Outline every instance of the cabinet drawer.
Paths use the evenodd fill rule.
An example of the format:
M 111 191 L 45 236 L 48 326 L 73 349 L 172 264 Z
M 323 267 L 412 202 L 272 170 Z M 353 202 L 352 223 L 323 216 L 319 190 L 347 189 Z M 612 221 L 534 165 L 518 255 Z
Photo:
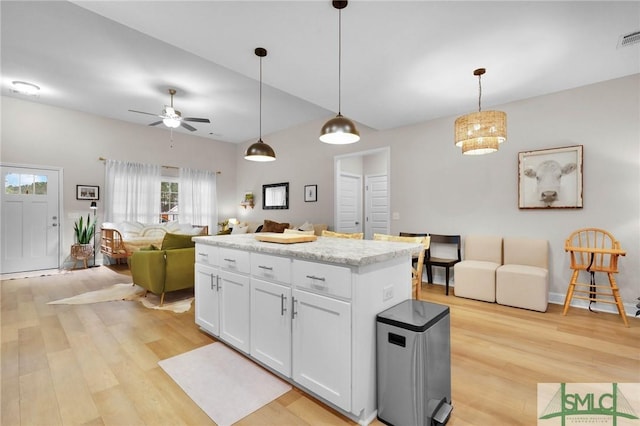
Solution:
M 303 288 L 319 293 L 326 294 L 348 299 L 351 299 L 351 270 L 346 267 L 337 266 L 297 260 L 293 260 L 293 282 L 297 288 Z
M 251 253 L 251 273 L 253 276 L 272 281 L 277 281 L 282 283 L 291 284 L 291 260 L 287 258 L 256 253 Z
M 218 255 L 219 251 L 218 247 L 204 244 L 196 244 L 196 263 L 201 264 L 214 266 L 218 266 Z
M 224 248 L 220 248 L 219 257 L 219 264 L 221 268 L 233 271 L 244 273 L 250 273 L 250 257 L 249 252 L 232 249 Z

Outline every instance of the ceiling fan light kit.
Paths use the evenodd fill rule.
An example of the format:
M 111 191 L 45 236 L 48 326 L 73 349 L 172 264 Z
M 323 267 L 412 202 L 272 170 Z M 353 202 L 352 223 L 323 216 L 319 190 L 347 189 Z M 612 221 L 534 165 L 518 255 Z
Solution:
M 267 55 L 267 50 L 258 46 L 253 53 L 260 58 L 260 76 L 259 107 L 259 140 L 248 147 L 244 157 L 247 160 L 259 162 L 266 162 L 273 161 L 276 159 L 274 150 L 262 140 L 262 133 L 261 129 L 262 117 L 262 58 Z
M 506 141 L 507 133 L 506 113 L 499 111 L 482 111 L 481 106 L 481 97 L 482 93 L 481 82 L 481 76 L 487 71 L 483 68 L 475 69 L 473 75 L 478 76 L 479 88 L 479 94 L 478 103 L 479 111 L 456 118 L 454 126 L 455 132 L 455 145 L 461 148 L 462 154 L 467 155 L 481 155 L 491 153 L 498 151 L 500 144 Z
M 165 105 L 161 115 L 135 110 L 128 110 L 132 112 L 159 117 L 161 120 L 149 124 L 149 126 L 155 126 L 162 123 L 167 127 L 173 129 L 181 126 L 190 131 L 196 131 L 196 128 L 186 123 L 187 122 L 191 122 L 210 123 L 210 120 L 206 118 L 182 117 L 181 112 L 175 109 L 173 105 L 173 98 L 176 93 L 176 89 L 168 89 L 168 93 L 170 94 L 170 106 Z
M 360 135 L 355 125 L 355 123 L 341 114 L 341 12 L 347 5 L 349 1 L 333 1 L 332 3 L 333 7 L 338 10 L 339 18 L 339 35 L 338 86 L 338 113 L 336 117 L 331 119 L 325 123 L 321 129 L 319 138 L 321 142 L 332 144 L 350 144 L 360 141 Z

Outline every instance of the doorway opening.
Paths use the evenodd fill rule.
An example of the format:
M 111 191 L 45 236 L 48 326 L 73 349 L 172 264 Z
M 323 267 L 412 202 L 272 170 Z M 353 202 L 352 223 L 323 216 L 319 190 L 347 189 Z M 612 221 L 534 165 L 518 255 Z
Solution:
M 363 232 L 365 239 L 372 239 L 374 233 L 390 233 L 390 184 L 389 180 L 390 168 L 390 147 L 370 150 L 337 156 L 334 159 L 334 185 L 335 189 L 334 220 L 336 231 L 348 233 L 357 232 Z

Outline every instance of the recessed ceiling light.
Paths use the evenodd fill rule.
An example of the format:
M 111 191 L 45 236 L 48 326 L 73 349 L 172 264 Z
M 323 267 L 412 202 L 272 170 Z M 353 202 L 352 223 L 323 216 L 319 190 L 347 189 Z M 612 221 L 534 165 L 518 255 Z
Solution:
M 40 89 L 40 87 L 34 84 L 22 81 L 13 81 L 12 84 L 13 85 L 12 89 L 14 92 L 32 96 L 37 95 Z

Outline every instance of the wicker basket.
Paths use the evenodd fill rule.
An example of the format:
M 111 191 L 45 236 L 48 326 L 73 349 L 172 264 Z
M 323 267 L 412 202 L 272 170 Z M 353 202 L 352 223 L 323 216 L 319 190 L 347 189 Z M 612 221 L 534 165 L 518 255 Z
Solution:
M 75 244 L 71 246 L 71 256 L 75 259 L 80 260 L 84 260 L 90 258 L 93 254 L 94 249 L 92 244 Z

